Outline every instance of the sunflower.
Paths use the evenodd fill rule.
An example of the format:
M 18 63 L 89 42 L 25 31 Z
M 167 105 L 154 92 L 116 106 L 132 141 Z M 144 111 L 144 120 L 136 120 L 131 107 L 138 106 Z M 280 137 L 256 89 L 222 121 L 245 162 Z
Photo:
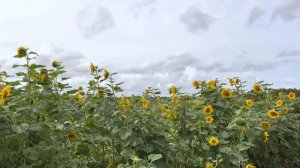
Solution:
M 92 75 L 95 71 L 95 67 L 93 63 L 90 63 L 90 71 Z
M 266 143 L 268 140 L 269 135 L 267 131 L 266 131 L 263 133 L 264 137 L 264 142 Z
M 296 98 L 296 94 L 293 92 L 289 92 L 288 96 L 287 96 L 289 100 L 294 100 Z
M 25 57 L 27 55 L 27 51 L 28 49 L 22 46 L 18 48 L 17 51 L 17 57 L 20 58 Z
M 171 118 L 172 115 L 172 111 L 168 109 L 168 110 L 165 111 L 165 117 L 167 118 Z
M 270 123 L 266 121 L 262 121 L 260 124 L 263 129 L 265 130 L 271 126 L 271 124 Z
M 278 92 L 278 97 L 281 98 L 283 97 L 283 92 Z
M 272 110 L 269 110 L 267 114 L 268 114 L 269 118 L 274 119 L 276 119 L 280 117 L 280 113 L 274 110 L 275 109 L 270 109 Z
M 149 103 L 149 101 L 145 98 L 143 97 L 141 101 L 142 101 L 142 105 L 143 109 L 148 109 Z
M 196 89 L 200 88 L 199 87 L 199 82 L 196 80 L 194 80 L 193 83 L 193 87 Z
M 276 102 L 276 106 L 279 107 L 281 107 L 283 105 L 283 101 L 281 100 L 277 100 Z
M 253 88 L 253 92 L 257 94 L 261 94 L 262 93 L 262 89 L 261 85 L 260 85 L 256 83 L 255 85 L 254 83 L 252 90 Z
M 173 84 L 170 89 L 169 87 L 169 93 L 173 95 L 176 95 L 178 90 L 177 89 Z
M 234 85 L 238 84 L 239 80 L 237 77 L 233 77 L 235 78 L 228 78 L 230 85 L 230 86 L 234 86 Z
M 245 168 L 254 168 L 256 167 L 251 164 L 247 164 Z
M 204 107 L 203 112 L 205 115 L 211 115 L 213 112 L 213 107 L 210 105 L 208 105 Z
M 83 102 L 82 101 L 84 97 L 81 92 L 78 92 L 76 96 L 76 100 L 79 102 Z
M 211 136 L 209 140 L 210 141 L 208 141 L 211 146 L 217 146 L 219 143 L 219 139 L 217 137 L 213 136 Z
M 75 131 L 71 131 L 68 136 L 68 139 L 72 142 L 76 141 L 77 137 L 77 135 Z
M 52 67 L 55 68 L 59 67 L 60 63 L 58 62 L 59 61 L 53 60 L 51 64 Z
M 208 88 L 213 89 L 217 88 L 216 87 L 216 80 L 211 80 L 207 83 L 208 87 Z
M 195 103 L 197 107 L 198 106 L 201 104 L 201 100 L 197 99 Z
M 109 73 L 107 69 L 104 69 L 104 79 L 106 80 L 109 76 L 110 73 Z
M 206 118 L 206 123 L 210 124 L 211 123 L 212 123 L 214 119 L 212 118 L 214 117 L 208 116 Z
M 4 99 L 6 99 L 10 94 L 10 92 L 11 90 L 9 85 L 6 85 L 6 86 L 2 88 L 0 94 L 1 94 L 1 98 Z
M 246 101 L 246 105 L 250 107 L 253 106 L 253 100 L 251 99 L 247 99 Z
M 205 168 L 213 168 L 213 164 L 211 162 L 207 162 Z
M 223 89 L 221 92 L 221 96 L 224 98 L 228 98 L 232 97 L 232 91 L 229 89 Z

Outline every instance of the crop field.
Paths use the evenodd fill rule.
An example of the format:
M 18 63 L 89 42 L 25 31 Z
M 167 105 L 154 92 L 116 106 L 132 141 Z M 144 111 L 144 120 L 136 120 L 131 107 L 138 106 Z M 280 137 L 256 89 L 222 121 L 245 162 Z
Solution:
M 44 65 L 35 64 L 35 59 L 39 59 L 38 53 L 24 47 L 19 47 L 14 55 L 15 59 L 22 63 L 12 67 L 17 71 L 14 75 L 1 70 L 0 87 L 0 167 L 7 168 L 13 167 L 30 168 L 128 168 L 233 168 L 300 167 L 300 100 L 296 91 L 281 92 L 273 89 L 271 85 L 262 81 L 250 84 L 251 90 L 245 88 L 246 82 L 236 77 L 232 77 L 225 81 L 214 79 L 207 81 L 200 81 L 196 80 L 189 85 L 194 88 L 194 93 L 182 93 L 179 87 L 173 86 L 169 88 L 169 97 L 161 96 L 160 90 L 153 88 L 148 88 L 138 96 L 122 96 L 122 87 L 123 81 L 114 81 L 117 74 L 92 63 L 86 68 L 90 70 L 90 81 L 84 86 L 74 89 L 67 83 L 69 78 L 62 77 L 65 72 L 63 62 L 53 61 L 49 69 Z

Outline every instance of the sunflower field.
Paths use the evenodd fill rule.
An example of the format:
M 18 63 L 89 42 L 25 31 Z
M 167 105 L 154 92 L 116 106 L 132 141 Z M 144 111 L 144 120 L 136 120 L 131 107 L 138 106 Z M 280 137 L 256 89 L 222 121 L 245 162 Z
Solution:
M 251 90 L 246 90 L 246 83 L 235 77 L 223 82 L 216 79 L 208 81 L 194 81 L 190 86 L 195 88 L 195 93 L 183 93 L 174 85 L 169 90 L 170 96 L 162 97 L 158 89 L 147 88 L 141 96 L 122 96 L 122 83 L 114 80 L 116 73 L 112 73 L 91 63 L 90 68 L 90 79 L 85 88 L 72 89 L 67 82 L 69 78 L 63 77 L 65 72 L 62 62 L 52 61 L 50 70 L 44 65 L 35 64 L 33 60 L 38 59 L 38 54 L 23 47 L 19 47 L 15 58 L 24 63 L 12 66 L 17 72 L 11 75 L 4 71 L 0 73 L 0 167 L 44 168 L 151 168 L 263 168 L 300 167 L 300 100 L 295 92 L 279 92 L 271 88 L 270 84 L 259 81 L 253 84 Z

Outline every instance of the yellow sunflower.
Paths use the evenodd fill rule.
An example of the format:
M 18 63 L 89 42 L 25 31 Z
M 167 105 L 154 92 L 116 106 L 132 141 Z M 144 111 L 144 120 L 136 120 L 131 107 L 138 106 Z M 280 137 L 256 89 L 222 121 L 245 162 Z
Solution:
M 25 57 L 27 55 L 27 51 L 28 49 L 22 46 L 18 48 L 17 51 L 17 57 L 22 58 L 20 57 Z
M 211 123 L 212 123 L 214 119 L 212 118 L 214 117 L 208 116 L 206 118 L 206 123 L 210 124 Z
M 209 82 L 208 80 L 207 86 L 208 84 L 208 88 L 213 89 L 217 88 L 216 87 L 216 80 L 210 80 Z
M 246 101 L 246 105 L 250 107 L 253 106 L 253 100 L 251 99 L 247 99 Z
M 228 78 L 230 85 L 230 86 L 234 86 L 234 85 L 238 84 L 239 80 L 237 77 L 233 77 L 235 78 Z
M 209 140 L 210 141 L 208 141 L 211 146 L 217 146 L 219 143 L 219 139 L 217 137 L 213 136 L 211 136 Z
M 254 168 L 256 167 L 251 164 L 247 164 L 245 168 Z
M 287 97 L 288 97 L 289 100 L 295 100 L 296 96 L 297 95 L 293 92 L 290 92 Z
M 90 71 L 92 75 L 95 71 L 95 67 L 93 63 L 91 63 L 90 66 Z
M 9 85 L 6 85 L 6 86 L 2 88 L 0 94 L 1 94 L 1 98 L 4 99 L 6 99 L 10 94 L 10 92 L 11 90 Z
M 260 85 L 256 83 L 257 84 L 254 84 L 252 89 L 254 93 L 259 94 L 263 93 L 262 92 L 262 88 L 261 85 Z
M 148 109 L 149 103 L 149 101 L 145 98 L 143 97 L 141 101 L 142 101 L 142 105 L 143 109 Z
M 279 107 L 281 107 L 283 105 L 283 101 L 281 100 L 277 100 L 276 102 L 276 106 Z
M 278 92 L 278 97 L 281 98 L 283 97 L 283 92 Z
M 193 83 L 193 87 L 196 89 L 200 88 L 199 87 L 199 82 L 196 80 L 194 80 Z
M 232 91 L 229 89 L 223 89 L 221 92 L 221 96 L 224 98 L 228 98 L 232 97 Z
M 263 129 L 265 130 L 271 126 L 271 124 L 270 123 L 266 121 L 262 121 L 260 124 Z
M 173 84 L 170 89 L 169 87 L 169 93 L 173 95 L 176 95 L 178 90 L 177 89 Z
M 280 117 L 280 113 L 274 110 L 275 109 L 270 109 L 272 110 L 269 110 L 267 114 L 268 114 L 269 118 L 274 119 L 278 119 Z
M 269 135 L 267 131 L 266 131 L 263 133 L 264 137 L 264 142 L 266 143 L 268 140 Z
M 211 162 L 207 162 L 205 168 L 213 168 L 213 164 Z
M 203 112 L 205 115 L 211 115 L 212 114 L 214 110 L 212 106 L 210 105 L 208 105 L 204 107 Z
M 201 100 L 197 99 L 195 103 L 197 107 L 198 106 L 201 104 Z

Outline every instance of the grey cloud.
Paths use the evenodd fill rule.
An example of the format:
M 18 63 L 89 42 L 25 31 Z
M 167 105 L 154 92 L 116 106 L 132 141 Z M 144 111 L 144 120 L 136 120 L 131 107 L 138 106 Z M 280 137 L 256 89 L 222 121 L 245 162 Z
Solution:
M 264 12 L 264 10 L 262 10 L 262 9 L 258 7 L 254 7 L 249 13 L 249 15 L 247 23 L 248 26 L 251 26 L 258 20 L 263 16 Z
M 154 4 L 156 4 L 156 0 L 138 0 L 140 1 L 136 1 L 131 4 L 130 8 L 134 13 L 134 17 L 137 18 L 139 17 L 140 13 L 146 10 L 150 12 L 151 13 L 153 13 L 155 11 Z
M 210 25 L 214 22 L 215 19 L 211 16 L 201 11 L 196 7 L 189 7 L 184 13 L 180 15 L 180 17 L 179 21 L 186 25 L 187 28 L 192 32 L 197 32 L 200 30 L 205 30 L 209 29 Z
M 285 0 L 284 3 L 277 7 L 273 13 L 271 18 L 272 20 L 276 20 L 278 17 L 282 19 L 284 21 L 291 21 L 297 19 L 300 15 L 300 1 L 298 0 Z
M 300 50 L 294 50 L 286 51 L 288 50 L 283 50 L 279 52 L 276 57 L 281 58 L 283 58 L 286 57 L 284 58 L 289 57 L 295 57 L 300 56 Z
M 272 69 L 277 63 L 273 61 L 265 61 L 261 62 L 257 61 L 254 61 L 250 58 L 243 54 L 241 54 L 236 57 L 232 63 L 227 66 L 222 67 L 217 71 L 222 72 L 239 72 L 258 71 L 264 71 Z
M 78 27 L 79 27 L 83 34 L 85 38 L 90 38 L 112 28 L 115 27 L 114 19 L 110 11 L 105 7 L 91 7 L 83 9 L 81 12 L 78 13 L 76 22 Z

